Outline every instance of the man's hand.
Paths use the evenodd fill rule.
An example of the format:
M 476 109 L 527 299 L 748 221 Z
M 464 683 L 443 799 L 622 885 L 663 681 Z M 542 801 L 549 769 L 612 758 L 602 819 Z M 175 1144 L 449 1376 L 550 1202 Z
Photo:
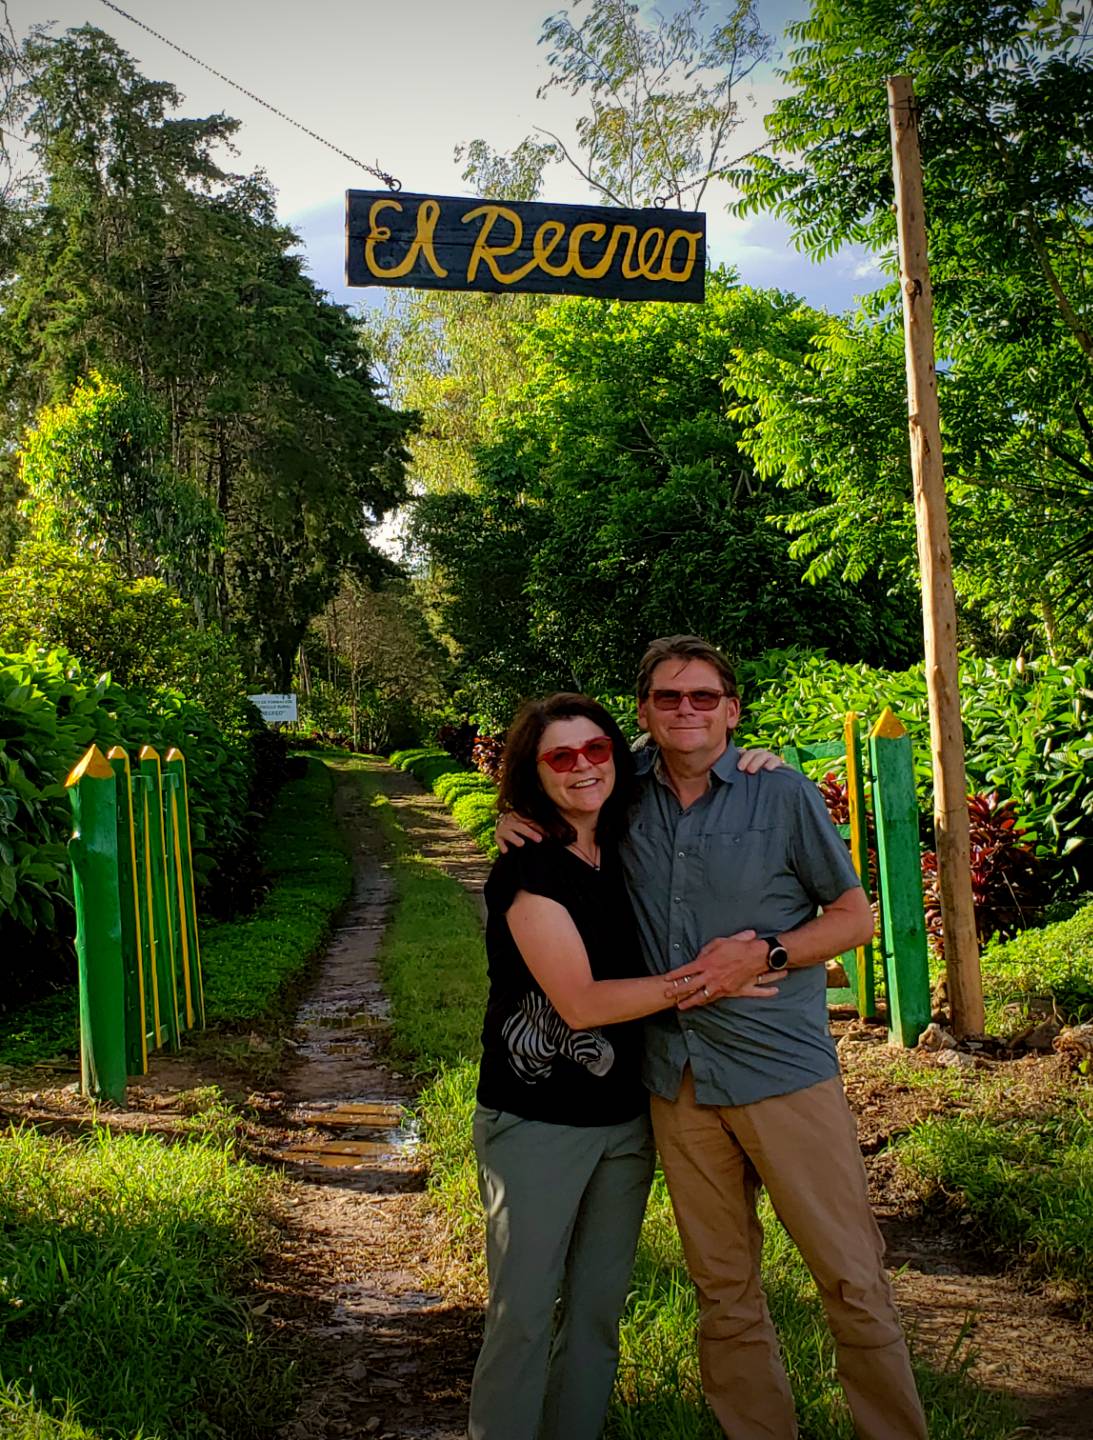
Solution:
M 495 840 L 501 853 L 505 855 L 510 847 L 520 848 L 528 841 L 539 842 L 544 836 L 544 831 L 534 821 L 527 819 L 515 812 L 506 812 L 499 819 L 495 827 Z
M 754 930 L 745 930 L 728 937 L 716 937 L 703 946 L 694 960 L 684 968 L 685 985 L 677 987 L 686 994 L 677 1002 L 680 1010 L 693 1008 L 719 998 L 730 997 L 771 998 L 786 973 L 767 971 L 767 947 Z
M 784 767 L 785 763 L 779 756 L 765 749 L 745 749 L 739 753 L 738 764 L 738 770 L 746 774 L 753 774 L 765 770 L 771 770 Z

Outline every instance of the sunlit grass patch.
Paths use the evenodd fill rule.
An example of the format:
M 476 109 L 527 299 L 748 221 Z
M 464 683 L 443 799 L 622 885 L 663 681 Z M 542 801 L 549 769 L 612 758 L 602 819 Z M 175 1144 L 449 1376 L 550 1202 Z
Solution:
M 896 1150 L 902 1162 L 920 1181 L 926 1195 L 941 1196 L 967 1220 L 967 1232 L 1011 1267 L 1016 1264 L 1038 1280 L 1049 1280 L 1074 1299 L 1087 1318 L 1093 1317 L 1093 1099 L 1078 1095 L 1039 1115 L 1008 1115 L 990 1110 L 930 1119 L 917 1126 Z
M 207 1138 L 171 1145 L 148 1136 L 114 1136 L 100 1128 L 80 1141 L 68 1142 L 29 1130 L 11 1132 L 0 1141 L 0 1380 L 23 1393 L 7 1417 L 0 1408 L 0 1435 L 10 1420 L 13 1435 L 34 1435 L 34 1408 L 26 1403 L 32 1386 L 37 1409 L 62 1418 L 74 1406 L 73 1423 L 127 1438 L 140 1433 L 149 1440 L 261 1433 L 288 1403 L 292 1371 L 256 1323 L 248 1293 L 256 1278 L 258 1262 L 273 1240 L 272 1217 L 278 1181 L 234 1157 L 232 1147 Z M 63 1427 L 41 1433 L 67 1435 Z

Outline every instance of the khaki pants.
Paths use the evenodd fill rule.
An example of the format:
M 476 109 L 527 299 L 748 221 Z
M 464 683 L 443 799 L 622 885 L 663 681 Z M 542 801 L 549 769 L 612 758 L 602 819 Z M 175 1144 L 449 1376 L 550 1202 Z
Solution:
M 755 1209 L 760 1187 L 765 1185 L 777 1214 L 801 1252 L 817 1284 L 836 1344 L 838 1371 L 860 1440 L 926 1440 L 926 1426 L 883 1262 L 883 1242 L 871 1211 L 854 1121 L 838 1076 L 797 1092 L 742 1106 L 720 1107 L 697 1104 L 689 1067 L 675 1102 L 652 1097 L 654 1129 L 689 1269 L 700 1301 L 700 1365 L 706 1397 L 729 1440 L 793 1440 L 797 1433 L 793 1402 L 760 1281 L 762 1228 Z

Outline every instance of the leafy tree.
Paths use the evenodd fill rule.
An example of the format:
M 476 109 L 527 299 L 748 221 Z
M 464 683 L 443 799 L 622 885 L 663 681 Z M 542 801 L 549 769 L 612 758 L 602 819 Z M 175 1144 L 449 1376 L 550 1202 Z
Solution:
M 354 749 L 386 750 L 421 739 L 422 717 L 437 715 L 443 707 L 447 660 L 429 633 L 411 588 L 393 585 L 379 591 L 355 580 L 346 580 L 322 614 L 313 623 L 301 652 L 301 687 L 304 693 L 304 715 L 325 730 L 347 731 Z
M 24 438 L 20 453 L 22 479 L 27 493 L 22 506 L 35 536 L 69 544 L 79 553 L 89 553 L 115 560 L 128 577 L 160 573 L 181 586 L 192 578 L 197 564 L 218 542 L 222 528 L 215 510 L 196 486 L 172 471 L 165 462 L 167 429 L 163 413 L 136 385 L 107 380 L 96 372 L 77 385 L 68 401 L 44 409 Z
M 182 690 L 225 728 L 238 727 L 247 689 L 236 647 L 214 624 L 197 631 L 187 606 L 158 579 L 148 577 L 131 579 L 110 561 L 73 553 L 67 546 L 33 540 L 23 543 L 16 563 L 0 572 L 0 650 L 10 652 L 35 649 L 68 652 L 95 675 L 108 673 L 115 684 L 143 691 Z
M 215 616 L 251 645 L 249 666 L 264 679 L 286 685 L 299 639 L 347 571 L 380 575 L 387 567 L 368 542 L 371 528 L 403 495 L 402 446 L 409 422 L 381 401 L 358 330 L 344 309 L 328 302 L 304 274 L 294 235 L 275 222 L 273 197 L 263 176 L 230 176 L 215 159 L 238 123 L 221 115 L 198 119 L 174 118 L 180 96 L 171 86 L 146 79 L 111 37 L 89 25 L 54 39 L 34 38 L 26 48 L 25 121 L 41 164 L 41 202 L 25 220 L 17 270 L 0 323 L 0 388 L 27 418 L 44 403 L 61 399 L 92 369 L 111 379 L 132 375 L 167 418 L 165 460 L 210 501 L 225 528 L 222 548 L 212 535 L 181 586 L 189 599 L 212 589 Z
M 946 373 L 943 383 L 949 471 L 954 477 L 954 508 L 965 507 L 969 538 L 978 531 L 984 564 L 967 568 L 965 594 L 998 625 L 1027 640 L 1033 623 L 1049 644 L 1075 652 L 1091 640 L 1090 558 L 1093 554 L 1093 274 L 1088 259 L 1093 239 L 1093 54 L 1088 9 L 1067 10 L 1054 0 L 815 0 L 809 18 L 790 28 L 796 44 L 782 73 L 795 88 L 767 117 L 773 153 L 755 156 L 735 177 L 742 188 L 741 210 L 769 208 L 792 223 L 799 245 L 820 256 L 847 241 L 865 242 L 893 262 L 894 224 L 885 77 L 912 73 L 919 107 L 935 310 Z M 872 522 L 870 507 L 845 508 L 852 492 L 865 498 L 870 463 L 859 452 L 827 475 L 829 526 L 820 514 L 803 522 L 803 532 L 853 573 L 856 563 L 846 520 Z M 818 360 L 799 380 L 802 392 L 830 397 L 838 378 Z M 789 395 L 776 380 L 766 453 L 774 461 L 774 415 Z M 808 445 L 785 457 L 787 475 L 808 468 Z M 987 570 L 1006 554 L 1004 587 L 991 586 Z M 1013 592 L 1013 562 L 1030 601 Z
M 712 6 L 705 0 L 686 0 L 672 13 L 647 20 L 631 0 L 589 0 L 584 18 L 579 24 L 564 10 L 544 21 L 540 43 L 550 46 L 546 60 L 552 72 L 539 94 L 556 87 L 588 102 L 588 112 L 576 121 L 577 144 L 571 149 L 559 135 L 546 131 L 547 145 L 528 137 L 514 154 L 533 166 L 564 159 L 606 202 L 627 208 L 670 202 L 677 208 L 700 209 L 709 181 L 727 166 L 732 135 L 740 123 L 737 89 L 769 51 L 769 42 L 759 27 L 756 0 L 736 0 L 728 7 Z M 469 153 L 485 175 L 498 159 L 483 141 L 475 141 Z
M 704 307 L 566 302 L 545 312 L 524 343 L 523 360 L 532 378 L 508 397 L 491 441 L 478 452 L 478 486 L 472 494 L 426 497 L 417 508 L 418 530 L 439 574 L 441 616 L 456 645 L 473 708 L 496 726 L 526 690 L 561 684 L 610 691 L 628 688 L 637 656 L 651 634 L 688 630 L 711 634 L 739 655 L 786 643 L 817 644 L 844 658 L 911 658 L 917 645 L 914 595 L 898 575 L 879 583 L 870 575 L 852 585 L 828 575 L 809 585 L 785 538 L 766 522 L 771 498 L 740 446 L 741 426 L 729 416 L 724 383 L 735 353 L 767 345 L 800 351 L 823 320 L 792 297 L 734 288 L 729 277 L 714 277 Z

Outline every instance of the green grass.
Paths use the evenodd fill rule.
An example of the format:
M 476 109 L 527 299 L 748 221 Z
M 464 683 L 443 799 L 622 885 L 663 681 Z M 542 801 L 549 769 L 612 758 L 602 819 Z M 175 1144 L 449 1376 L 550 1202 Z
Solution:
M 387 993 L 391 1003 L 396 1057 L 414 1073 L 429 1073 L 476 1052 L 486 997 L 484 945 L 476 907 L 466 892 L 435 863 L 421 857 L 407 842 L 395 812 L 382 792 L 379 779 L 350 760 L 346 768 L 355 769 L 367 803 L 391 849 L 397 906 L 381 944 L 379 957 Z
M 993 1033 L 1009 1033 L 1019 1028 L 1029 1007 L 1055 1008 L 1069 1020 L 1093 1019 L 1093 901 L 1064 921 L 1025 932 L 1008 942 L 989 945 L 982 954 L 982 965 L 988 1029 Z
M 1059 1102 L 1040 1115 L 1006 1115 L 991 1107 L 976 1113 L 932 1118 L 919 1125 L 898 1146 L 897 1155 L 918 1178 L 927 1196 L 942 1197 L 964 1220 L 968 1236 L 993 1253 L 1004 1267 L 1019 1266 L 1032 1280 L 1048 1280 L 1075 1302 L 1087 1320 L 1093 1317 L 1093 1114 L 1088 1097 Z
M 207 1136 L 168 1146 L 155 1137 L 114 1135 L 100 1128 L 75 1143 L 23 1129 L 0 1139 L 0 1382 L 8 1387 L 0 1404 L 0 1435 L 76 1440 L 90 1430 L 126 1440 L 202 1440 L 219 1435 L 238 1440 L 265 1432 L 291 1401 L 292 1373 L 256 1319 L 252 1293 L 260 1258 L 270 1244 L 278 1182 L 266 1173 L 233 1158 L 232 1147 Z
M 481 940 L 463 890 L 453 881 L 423 872 L 436 869 L 410 852 L 394 811 L 383 803 L 377 779 L 361 776 L 396 855 L 396 900 L 382 952 L 394 1009 L 396 1041 L 418 1071 L 433 1075 L 419 1096 L 418 1113 L 429 1172 L 428 1203 L 443 1222 L 444 1242 L 440 1279 L 449 1290 L 471 1301 L 484 1296 L 483 1221 L 478 1197 L 471 1134 L 480 1024 L 485 995 Z M 697 1310 L 662 1178 L 658 1175 L 644 1225 L 629 1303 L 623 1322 L 619 1384 L 605 1434 L 613 1440 L 717 1440 L 720 1434 L 701 1398 L 695 1339 Z M 852 1429 L 835 1373 L 832 1346 L 815 1287 L 793 1244 L 767 1209 L 764 1278 L 797 1402 L 803 1440 L 849 1440 Z M 1018 1423 L 1006 1403 L 972 1385 L 966 1377 L 967 1355 L 960 1355 L 943 1367 L 916 1367 L 933 1440 L 1008 1440 Z
M 288 989 L 301 977 L 327 937 L 331 916 L 348 895 L 351 881 L 351 861 L 331 809 L 333 775 L 320 761 L 310 757 L 306 773 L 301 779 L 284 783 L 262 833 L 263 865 L 271 884 L 266 898 L 251 915 L 202 927 L 201 950 L 208 1024 L 231 1025 L 260 1022 L 276 1014 Z
M 70 1404 L 61 1401 L 56 1414 L 46 1410 L 34 1397 L 25 1395 L 15 1385 L 0 1390 L 0 1437 L 4 1440 L 99 1440 L 98 1436 L 80 1424 Z M 137 1432 L 126 1440 L 142 1440 L 141 1433 Z
M 0 1017 L 0 1065 L 23 1066 L 72 1059 L 77 1048 L 78 1018 L 78 992 L 74 987 L 56 992 L 32 1004 Z

